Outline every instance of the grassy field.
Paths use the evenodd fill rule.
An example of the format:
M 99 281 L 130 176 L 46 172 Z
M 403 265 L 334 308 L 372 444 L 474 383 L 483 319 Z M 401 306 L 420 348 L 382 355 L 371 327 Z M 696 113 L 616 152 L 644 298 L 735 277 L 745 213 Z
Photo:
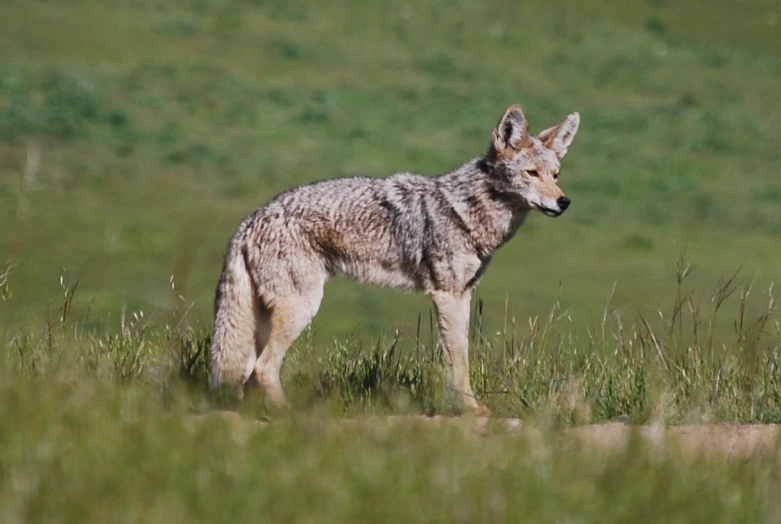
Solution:
M 434 0 L 427 2 L 228 0 L 139 0 L 134 2 L 5 0 L 0 12 L 0 521 L 320 521 L 371 520 L 589 522 L 760 522 L 774 519 L 767 495 L 778 488 L 772 460 L 682 460 L 673 449 L 661 458 L 640 446 L 609 458 L 552 438 L 558 428 L 589 422 L 781 422 L 779 326 L 772 284 L 780 279 L 781 172 L 781 5 L 778 0 L 648 1 L 607 2 Z M 484 152 L 497 119 L 510 103 L 523 103 L 535 131 L 580 110 L 582 126 L 564 164 L 562 185 L 574 204 L 558 221 L 535 215 L 496 257 L 473 303 L 472 376 L 476 392 L 499 416 L 517 416 L 551 436 L 544 444 L 499 434 L 477 439 L 455 430 L 408 427 L 386 432 L 313 430 L 292 420 L 279 420 L 264 432 L 244 433 L 219 424 L 191 425 L 192 416 L 214 407 L 203 389 L 213 295 L 227 240 L 242 217 L 285 188 L 342 174 L 443 173 Z M 368 289 L 338 279 L 328 284 L 321 312 L 289 356 L 283 380 L 299 410 L 322 417 L 451 412 L 442 392 L 442 366 L 426 297 Z M 254 393 L 240 410 L 248 417 L 271 416 Z
M 415 5 L 338 2 L 319 8 L 304 2 L 134 2 L 131 7 L 88 1 L 58 2 L 5 2 L 0 23 L 0 181 L 1 259 L 15 262 L 12 303 L 4 311 L 13 322 L 39 322 L 63 271 L 82 278 L 74 307 L 83 311 L 92 303 L 96 325 L 125 310 L 149 313 L 170 310 L 170 276 L 199 319 L 208 319 L 224 246 L 239 220 L 277 192 L 300 183 L 349 174 L 384 175 L 407 169 L 433 175 L 448 170 L 485 151 L 494 124 L 508 104 L 521 101 L 538 131 L 578 109 L 583 126 L 565 163 L 562 184 L 574 203 L 570 213 L 557 222 L 536 215 L 498 256 L 479 291 L 493 320 L 502 314 L 506 298 L 520 319 L 550 308 L 561 291 L 573 318 L 584 323 L 597 319 L 615 281 L 617 304 L 653 310 L 666 302 L 675 260 L 686 244 L 697 269 L 692 277 L 705 287 L 738 265 L 765 284 L 778 279 L 776 238 L 781 226 L 775 210 L 781 198 L 777 85 L 781 74 L 781 39 L 775 25 L 777 3 L 715 3 L 701 20 L 699 3 L 631 2 L 618 11 L 605 2 L 574 9 L 548 2 L 507 3 L 437 2 Z M 428 301 L 385 290 L 365 290 L 340 281 L 332 283 L 315 326 L 329 337 L 359 327 L 368 333 L 414 325 L 417 313 L 428 314 Z M 40 152 L 39 165 L 24 177 L 29 150 Z M 728 37 L 719 28 L 737 19 L 739 30 Z
M 324 354 L 307 336 L 290 354 L 284 380 L 298 410 L 293 418 L 266 413 L 255 390 L 240 409 L 245 424 L 218 417 L 196 419 L 214 406 L 203 390 L 208 333 L 196 327 L 152 328 L 144 317 L 128 316 L 118 332 L 97 334 L 66 314 L 67 299 L 39 337 L 28 332 L 12 338 L 0 364 L 0 519 L 9 522 L 188 522 L 197 521 L 328 522 L 363 521 L 500 522 L 774 522 L 779 515 L 777 458 L 763 454 L 692 458 L 671 444 L 659 451 L 638 440 L 612 453 L 600 452 L 558 433 L 570 425 L 611 420 L 642 423 L 779 421 L 781 366 L 777 348 L 765 337 L 773 310 L 722 347 L 710 342 L 719 311 L 703 303 L 703 317 L 676 317 L 675 323 L 643 318 L 623 320 L 613 313 L 585 339 L 578 339 L 556 309 L 517 339 L 512 327 L 499 335 L 473 332 L 473 380 L 477 394 L 500 416 L 519 415 L 530 430 L 515 434 L 498 431 L 479 436 L 465 428 L 404 423 L 336 427 L 323 423 L 333 418 L 450 412 L 442 393 L 442 363 L 438 351 L 423 339 L 413 347 L 394 340 L 343 339 Z M 742 325 L 740 309 L 722 313 L 722 322 Z M 251 427 L 250 421 L 258 417 L 272 421 L 263 429 Z M 700 326 L 700 335 L 691 335 L 692 322 Z M 678 325 L 686 325 L 687 333 L 680 337 Z

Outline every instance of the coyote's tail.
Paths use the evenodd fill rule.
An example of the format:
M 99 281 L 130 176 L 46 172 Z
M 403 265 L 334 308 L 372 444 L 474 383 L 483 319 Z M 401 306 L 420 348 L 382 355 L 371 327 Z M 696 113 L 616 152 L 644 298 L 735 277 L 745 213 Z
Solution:
M 257 325 L 256 301 L 254 297 L 253 284 L 245 254 L 241 249 L 231 248 L 226 255 L 222 273 L 216 293 L 215 302 L 215 324 L 209 362 L 209 383 L 212 390 L 223 390 L 241 400 L 244 382 L 251 376 L 256 359 L 255 340 Z

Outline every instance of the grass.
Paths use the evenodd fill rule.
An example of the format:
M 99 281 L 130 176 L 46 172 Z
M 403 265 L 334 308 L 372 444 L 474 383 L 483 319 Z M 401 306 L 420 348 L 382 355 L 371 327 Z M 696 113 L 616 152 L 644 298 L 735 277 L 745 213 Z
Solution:
M 472 334 L 472 379 L 477 394 L 499 416 L 518 416 L 538 432 L 472 434 L 457 427 L 431 427 L 414 422 L 337 428 L 322 423 L 332 417 L 452 412 L 444 392 L 441 352 L 422 335 L 410 340 L 397 333 L 366 343 L 366 338 L 336 340 L 326 353 L 307 334 L 290 353 L 282 379 L 296 406 L 297 416 L 287 418 L 266 410 L 258 392 L 253 390 L 240 408 L 246 422 L 195 417 L 216 407 L 205 389 L 205 360 L 210 331 L 189 322 L 186 309 L 159 327 L 139 312 L 126 313 L 117 332 L 95 333 L 71 308 L 78 282 L 63 282 L 63 298 L 40 336 L 27 331 L 11 333 L 0 357 L 0 450 L 0 506 L 7 521 L 145 521 L 239 520 L 340 522 L 346 519 L 398 521 L 515 521 L 522 516 L 537 521 L 662 521 L 766 521 L 775 515 L 776 465 L 764 457 L 691 459 L 672 446 L 660 453 L 639 440 L 614 453 L 597 453 L 555 432 L 559 428 L 588 423 L 621 420 L 634 423 L 779 422 L 781 413 L 778 311 L 771 291 L 764 293 L 731 276 L 717 282 L 711 293 L 699 297 L 686 283 L 687 264 L 681 262 L 671 310 L 650 318 L 605 304 L 603 320 L 582 341 L 557 303 L 547 316 L 520 326 L 511 318 L 499 333 L 484 332 L 480 302 L 475 307 Z M 274 421 L 262 430 L 248 421 L 257 417 Z
M 779 171 L 781 47 L 777 2 L 713 0 L 706 10 L 694 0 L 606 2 L 434 0 L 428 3 L 189 0 L 125 2 L 9 0 L 0 7 L 0 474 L 0 519 L 7 521 L 381 520 L 486 521 L 769 521 L 775 518 L 768 494 L 777 488 L 773 464 L 762 459 L 685 461 L 671 449 L 660 456 L 638 444 L 625 453 L 604 456 L 557 438 L 557 428 L 593 422 L 780 422 L 778 318 L 772 283 L 779 281 Z M 268 413 L 257 390 L 240 409 L 246 418 L 271 417 L 275 423 L 261 431 L 245 431 L 220 423 L 193 424 L 194 416 L 214 407 L 203 387 L 213 294 L 226 242 L 241 218 L 282 190 L 314 180 L 357 173 L 379 176 L 402 170 L 442 173 L 483 152 L 501 111 L 516 101 L 525 105 L 534 131 L 552 125 L 574 109 L 582 113 L 582 128 L 565 162 L 562 185 L 574 206 L 558 221 L 535 215 L 496 257 L 473 301 L 471 372 L 477 394 L 500 416 L 519 416 L 544 437 L 493 435 L 476 438 L 445 428 L 406 427 L 331 431 Z M 290 353 L 282 378 L 298 410 L 321 418 L 412 413 L 449 414 L 452 409 L 443 392 L 443 367 L 426 298 L 330 282 L 319 316 Z
M 423 427 L 331 431 L 287 421 L 261 431 L 249 431 L 220 424 L 196 424 L 154 413 L 154 404 L 125 396 L 114 400 L 123 405 L 122 412 L 92 408 L 79 417 L 56 410 L 40 412 L 51 424 L 32 423 L 26 436 L 3 431 L 5 455 L 14 461 L 13 478 L 0 489 L 4 517 L 11 521 L 126 521 L 130 522 L 247 521 L 341 522 L 348 519 L 361 520 L 455 522 L 534 520 L 538 522 L 595 521 L 764 521 L 772 494 L 772 467 L 758 460 L 688 463 L 672 453 L 661 459 L 640 448 L 597 460 L 572 445 L 519 438 L 493 437 L 486 439 L 466 438 L 459 430 L 442 428 L 434 432 Z M 60 397 L 71 405 L 92 401 L 105 407 L 97 392 Z
M 482 300 L 475 303 L 471 324 L 471 374 L 476 393 L 497 416 L 518 417 L 556 426 L 619 420 L 640 423 L 659 421 L 667 423 L 722 421 L 781 422 L 781 331 L 773 288 L 758 289 L 735 273 L 719 279 L 709 294 L 701 294 L 687 282 L 691 266 L 681 257 L 678 262 L 678 279 L 670 308 L 647 317 L 642 311 L 615 308 L 610 294 L 599 322 L 586 327 L 584 336 L 558 301 L 547 314 L 521 323 L 507 313 L 500 331 L 486 330 Z M 94 331 L 88 316 L 77 317 L 72 309 L 80 282 L 62 280 L 62 303 L 50 309 L 42 333 L 15 329 L 6 334 L 5 363 L 13 381 L 65 376 L 69 382 L 88 380 L 150 389 L 166 403 L 178 395 L 196 411 L 210 410 L 212 400 L 205 390 L 210 328 L 189 318 L 190 308 L 181 307 L 167 319 L 148 318 L 142 311 L 123 312 L 118 330 Z M 285 364 L 283 379 L 299 409 L 331 412 L 340 416 L 382 413 L 451 413 L 450 399 L 444 396 L 444 361 L 429 318 L 418 317 L 416 334 L 386 333 L 372 339 L 362 336 L 335 337 L 328 348 L 319 344 L 310 328 L 293 347 Z M 266 410 L 262 395 L 250 389 L 250 399 L 243 408 L 252 416 L 275 416 Z
M 113 521 L 144 522 L 233 521 L 340 522 L 353 520 L 456 522 L 533 520 L 537 522 L 582 521 L 762 522 L 767 516 L 768 500 L 772 500 L 772 467 L 758 460 L 689 464 L 672 454 L 660 459 L 641 448 L 596 460 L 574 446 L 514 438 L 469 439 L 456 429 L 431 431 L 418 426 L 373 431 L 327 431 L 288 421 L 262 431 L 244 431 L 219 424 L 192 425 L 178 418 L 154 417 L 142 401 L 124 398 L 122 413 L 91 409 L 87 418 L 77 418 L 55 411 L 41 413 L 57 424 L 57 432 L 33 426 L 33 433 L 5 442 L 6 455 L 20 465 L 0 492 L 8 521 Z M 77 442 L 90 449 L 89 455 L 62 442 Z M 152 417 L 155 425 L 137 422 Z M 76 403 L 91 399 L 82 393 Z M 121 477 L 113 468 L 122 463 Z
M 676 17 L 675 12 L 691 8 L 633 2 L 621 11 L 599 2 L 586 13 L 542 1 L 502 7 L 504 23 L 489 4 L 436 2 L 420 6 L 389 5 L 379 12 L 372 4 L 340 2 L 325 8 L 302 3 L 209 2 L 195 4 L 145 1 L 121 7 L 86 1 L 52 6 L 41 2 L 9 3 L 0 22 L 0 119 L 3 137 L 0 220 L 10 226 L 0 238 L 0 260 L 13 260 L 17 267 L 13 304 L 4 312 L 13 323 L 38 323 L 63 269 L 81 274 L 84 293 L 74 306 L 117 317 L 122 308 L 154 310 L 173 307 L 160 293 L 174 273 L 180 293 L 194 303 L 193 314 L 206 321 L 225 243 L 242 217 L 280 191 L 300 183 L 346 174 L 386 175 L 398 170 L 441 173 L 484 151 L 497 118 L 510 102 L 524 103 L 535 130 L 556 122 L 575 109 L 583 114 L 583 127 L 564 165 L 563 187 L 574 201 L 572 212 L 556 222 L 535 216 L 497 256 L 480 289 L 490 318 L 501 317 L 506 292 L 519 317 L 533 316 L 557 298 L 560 282 L 566 283 L 562 297 L 574 318 L 586 323 L 600 317 L 602 295 L 618 279 L 616 301 L 632 305 L 639 293 L 648 312 L 664 304 L 670 262 L 687 243 L 699 269 L 693 278 L 705 286 L 727 268 L 742 266 L 766 284 L 778 280 L 776 236 L 781 226 L 776 215 L 779 129 L 775 91 L 781 64 L 775 32 L 767 32 L 762 7 L 733 16 L 729 6 L 720 4 L 708 15 L 757 26 L 729 37 L 704 31 L 696 16 Z M 353 329 L 357 323 L 340 312 L 358 310 L 361 332 L 373 337 L 388 324 L 411 329 L 415 317 L 429 309 L 424 297 L 410 297 L 401 310 L 393 292 L 363 289 L 341 281 L 331 284 L 316 325 L 324 340 Z M 601 254 L 573 264 L 564 250 Z M 29 149 L 41 151 L 37 170 L 26 168 Z M 80 24 L 92 24 L 96 32 L 72 39 Z M 652 16 L 669 29 L 648 31 L 645 21 Z M 508 21 L 533 20 L 532 28 Z

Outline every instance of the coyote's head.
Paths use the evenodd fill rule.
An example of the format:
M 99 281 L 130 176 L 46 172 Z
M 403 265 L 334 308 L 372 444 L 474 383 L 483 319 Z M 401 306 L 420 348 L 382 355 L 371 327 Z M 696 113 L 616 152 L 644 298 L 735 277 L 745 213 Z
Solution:
M 493 171 L 491 179 L 495 189 L 512 199 L 519 206 L 540 211 L 549 216 L 556 217 L 562 214 L 570 205 L 570 199 L 566 197 L 558 185 L 561 161 L 571 144 L 578 129 L 580 118 L 578 113 L 572 113 L 559 125 L 547 129 L 535 136 L 530 135 L 529 126 L 522 107 L 514 104 L 504 114 L 493 133 L 493 140 L 488 156 Z

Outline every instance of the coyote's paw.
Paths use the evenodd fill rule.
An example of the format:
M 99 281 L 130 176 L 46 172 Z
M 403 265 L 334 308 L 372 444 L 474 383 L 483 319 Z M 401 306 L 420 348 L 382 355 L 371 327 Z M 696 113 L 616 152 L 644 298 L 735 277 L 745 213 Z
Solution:
M 479 417 L 491 417 L 491 410 L 484 405 L 478 403 L 478 405 L 470 409 L 472 415 Z

